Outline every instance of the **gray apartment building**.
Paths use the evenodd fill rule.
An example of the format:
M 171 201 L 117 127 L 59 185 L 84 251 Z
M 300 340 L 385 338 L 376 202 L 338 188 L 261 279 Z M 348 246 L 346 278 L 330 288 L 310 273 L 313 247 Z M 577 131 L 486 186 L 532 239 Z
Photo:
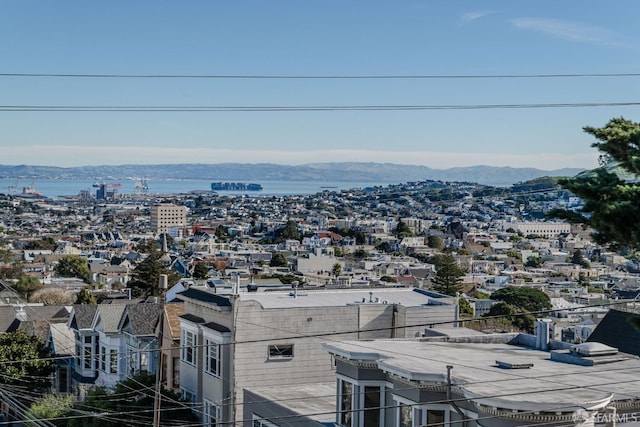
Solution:
M 213 425 L 217 422 L 233 423 L 237 425 L 272 425 L 262 419 L 260 414 L 243 414 L 243 398 L 245 392 L 266 387 L 279 387 L 283 390 L 293 387 L 335 381 L 335 366 L 330 355 L 322 348 L 321 343 L 331 341 L 413 337 L 423 335 L 425 328 L 439 324 L 454 326 L 458 313 L 456 302 L 448 298 L 437 298 L 422 290 L 409 288 L 395 288 L 242 292 L 224 296 L 216 294 L 211 290 L 193 287 L 177 295 L 184 303 L 185 314 L 180 317 L 181 338 L 180 385 L 181 395 L 191 401 L 206 425 Z

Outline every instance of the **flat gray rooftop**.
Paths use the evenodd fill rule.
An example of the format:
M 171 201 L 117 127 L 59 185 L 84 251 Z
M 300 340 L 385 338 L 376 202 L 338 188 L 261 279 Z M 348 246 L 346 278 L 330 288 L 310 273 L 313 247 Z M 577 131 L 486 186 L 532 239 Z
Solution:
M 345 341 L 341 343 L 326 343 L 322 345 L 330 353 L 356 360 L 377 360 L 379 369 L 405 378 L 420 381 L 446 383 L 447 365 L 453 366 L 452 375 L 454 385 L 460 385 L 468 397 L 478 398 L 480 402 L 493 406 L 520 408 L 528 406 L 532 410 L 542 410 L 546 407 L 561 408 L 594 403 L 612 396 L 615 400 L 635 398 L 640 395 L 640 383 L 635 378 L 640 367 L 640 359 L 632 356 L 619 362 L 590 366 L 580 366 L 550 360 L 550 353 L 507 344 L 498 344 L 423 342 L 412 340 L 374 340 L 370 341 Z M 529 369 L 504 369 L 496 366 L 496 361 L 523 366 L 532 364 Z
M 304 415 L 308 418 L 321 423 L 331 423 L 335 421 L 336 396 L 336 382 L 330 382 L 328 383 L 314 383 L 302 385 L 273 386 L 263 387 L 255 387 L 247 388 L 247 390 L 262 397 L 265 400 L 271 401 L 298 414 Z M 277 423 L 277 419 L 272 422 Z M 245 405 L 250 402 L 244 402 Z
M 256 301 L 265 308 L 323 307 L 345 306 L 352 304 L 367 304 L 383 304 L 398 304 L 408 307 L 416 307 L 432 303 L 440 304 L 448 299 L 435 299 L 415 291 L 411 288 L 373 288 L 369 289 L 312 290 L 300 289 L 295 298 L 290 291 L 256 292 L 245 292 L 240 294 L 240 301 Z M 375 302 L 370 303 L 370 299 Z

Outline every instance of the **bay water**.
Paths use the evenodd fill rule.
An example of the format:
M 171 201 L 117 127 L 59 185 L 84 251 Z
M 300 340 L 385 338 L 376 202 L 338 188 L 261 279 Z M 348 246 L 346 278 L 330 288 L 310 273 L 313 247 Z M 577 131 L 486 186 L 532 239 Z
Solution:
M 248 191 L 244 192 L 232 191 L 215 191 L 220 194 L 245 194 L 255 196 L 290 195 L 304 195 L 315 194 L 324 190 L 335 191 L 384 185 L 389 183 L 329 181 L 325 182 L 319 181 L 255 181 L 263 186 L 263 191 Z M 46 197 L 52 198 L 77 195 L 83 190 L 89 190 L 94 196 L 96 190 L 95 181 L 85 180 L 50 179 L 0 179 L 0 193 L 17 195 L 30 188 Z M 145 180 L 149 194 L 181 194 L 193 191 L 211 191 L 211 180 Z M 117 189 L 119 194 L 136 194 L 136 183 L 132 180 L 118 180 L 100 181 L 109 184 L 122 184 Z

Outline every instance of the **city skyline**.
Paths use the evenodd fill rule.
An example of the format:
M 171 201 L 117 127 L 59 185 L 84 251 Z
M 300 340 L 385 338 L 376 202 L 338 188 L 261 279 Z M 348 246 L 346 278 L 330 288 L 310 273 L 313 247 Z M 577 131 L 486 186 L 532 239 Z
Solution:
M 143 1 L 133 3 L 117 1 L 105 5 L 72 1 L 53 4 L 42 1 L 6 4 L 0 18 L 1 51 L 5 66 L 0 68 L 0 89 L 2 93 L 0 163 L 62 166 L 182 163 L 271 163 L 293 165 L 320 162 L 385 162 L 443 168 L 478 165 L 532 167 L 547 170 L 566 167 L 589 168 L 597 166 L 597 151 L 590 146 L 594 139 L 581 131 L 583 126 L 603 126 L 611 117 L 637 118 L 640 70 L 638 34 L 633 17 L 640 7 L 631 0 L 588 7 L 575 0 L 560 3 L 544 1 L 531 5 L 494 1 L 449 3 L 426 1 L 349 3 L 334 1 L 318 4 L 247 2 L 230 4 L 200 1 L 183 4 Z M 235 111 L 184 111 L 184 107 L 232 107 Z M 93 107 L 118 107 L 129 111 L 91 111 Z M 62 107 L 81 107 L 70 111 L 52 111 Z

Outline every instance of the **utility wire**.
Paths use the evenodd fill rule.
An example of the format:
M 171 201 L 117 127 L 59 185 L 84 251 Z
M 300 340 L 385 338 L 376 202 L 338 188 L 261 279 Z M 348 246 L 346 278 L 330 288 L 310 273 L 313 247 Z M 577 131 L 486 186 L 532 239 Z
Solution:
M 404 79 L 535 79 L 546 78 L 550 79 L 557 78 L 600 78 L 604 77 L 615 78 L 640 77 L 640 73 L 562 73 L 540 74 L 427 74 L 405 75 L 276 75 L 210 74 L 124 74 L 98 73 L 94 74 L 84 73 L 0 73 L 0 77 L 41 78 L 80 78 L 103 79 L 250 79 L 273 80 L 324 80 L 338 79 L 353 80 L 381 80 Z
M 0 105 L 0 112 L 307 112 L 330 111 L 412 111 L 435 110 L 481 110 L 504 109 L 529 109 L 613 107 L 640 106 L 640 102 L 634 101 L 628 102 L 596 102 L 574 103 L 540 103 L 506 104 L 462 104 L 440 105 L 369 105 L 325 106 L 88 106 L 32 105 Z
M 314 333 L 301 336 L 297 335 L 269 338 L 265 338 L 249 340 L 241 340 L 218 344 L 221 346 L 229 346 L 241 344 L 254 343 L 270 342 L 299 339 L 302 338 L 320 338 L 350 334 L 397 330 L 419 327 L 431 327 L 455 324 L 463 322 L 473 322 L 497 319 L 530 315 L 538 315 L 592 308 L 592 306 L 587 305 L 577 306 L 578 307 L 553 309 L 530 312 L 520 312 L 509 314 L 482 317 L 476 318 L 429 322 L 402 326 L 394 326 L 364 329 Z M 45 358 L 27 359 L 15 361 L 10 361 L 6 360 L 0 361 L 0 366 L 9 364 L 51 360 L 52 361 L 72 358 L 72 356 L 54 356 Z M 598 305 L 598 307 L 603 307 L 619 305 L 635 301 L 633 300 L 620 300 Z M 194 348 L 194 349 L 206 347 L 206 343 L 190 346 L 180 346 L 172 347 L 173 349 Z M 141 349 L 137 350 L 133 349 L 131 352 L 149 352 L 149 350 Z M 118 352 L 118 355 L 126 355 L 128 352 Z M 92 359 L 97 358 L 92 355 Z

